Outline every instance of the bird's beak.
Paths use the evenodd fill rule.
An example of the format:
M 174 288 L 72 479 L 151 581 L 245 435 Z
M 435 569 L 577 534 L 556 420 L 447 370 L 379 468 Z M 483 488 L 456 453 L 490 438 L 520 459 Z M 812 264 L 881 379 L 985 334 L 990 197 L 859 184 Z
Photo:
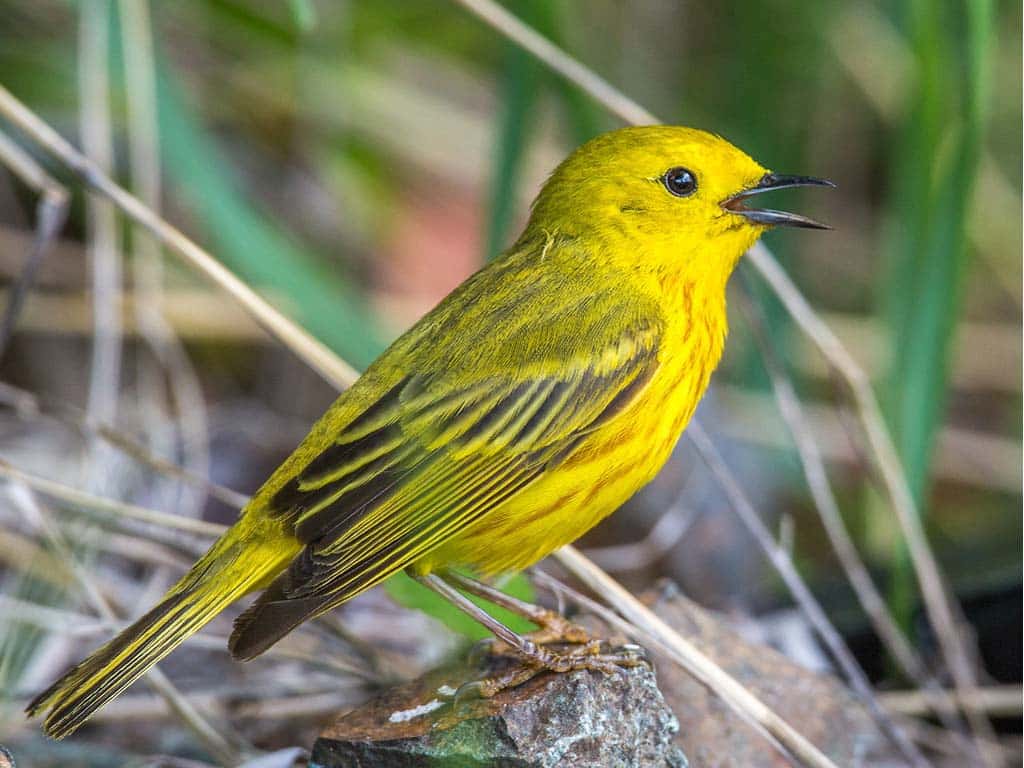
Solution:
M 744 190 L 722 201 L 720 205 L 729 212 L 740 215 L 753 222 L 768 226 L 789 226 L 816 229 L 832 229 L 829 226 L 797 214 L 768 209 L 748 209 L 743 204 L 747 198 L 766 192 L 793 187 L 812 186 L 836 187 L 833 183 L 827 180 L 804 176 L 787 175 L 768 173 L 754 186 Z

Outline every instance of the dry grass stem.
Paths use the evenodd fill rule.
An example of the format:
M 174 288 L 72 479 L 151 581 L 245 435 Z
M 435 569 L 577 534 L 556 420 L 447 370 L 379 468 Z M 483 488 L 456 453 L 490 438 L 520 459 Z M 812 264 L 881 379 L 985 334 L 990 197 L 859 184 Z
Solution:
M 226 305 L 220 292 L 214 293 L 206 288 L 173 288 L 162 292 L 159 309 L 169 326 L 179 338 L 202 341 L 206 340 L 253 345 L 265 344 L 272 339 L 239 305 L 230 304 Z M 68 292 L 37 292 L 29 297 L 19 318 L 20 326 L 26 333 L 79 336 L 90 335 L 92 331 L 91 310 L 87 295 L 83 292 Z M 140 318 L 137 309 L 142 299 L 137 292 L 130 290 L 123 293 L 120 309 L 125 336 L 139 336 L 145 338 L 148 331 L 140 325 Z M 0 236 L 0 248 L 6 248 L 5 243 L 15 243 L 17 238 Z M 9 295 L 8 291 L 0 289 L 0 302 L 6 302 Z
M 92 311 L 94 328 L 86 411 L 92 419 L 109 422 L 114 420 L 119 399 L 121 364 L 121 320 L 119 311 L 122 276 L 121 247 L 114 204 L 103 195 L 88 194 L 86 202 L 86 246 L 92 279 Z M 104 3 L 85 3 L 79 10 L 80 19 L 78 57 L 80 104 L 79 126 L 84 154 L 100 173 L 109 173 L 113 163 L 113 144 L 110 120 L 109 49 L 110 8 Z M 89 473 L 97 486 L 102 485 L 97 473 Z M 103 466 L 101 456 L 93 455 L 96 466 Z
M 70 585 L 58 559 L 50 552 L 41 546 L 36 538 L 0 527 L 0 565 L 15 572 L 31 573 L 32 577 L 59 591 L 66 590 Z
M 937 438 L 933 477 L 938 481 L 1011 494 L 1020 492 L 1020 468 L 1023 458 L 1020 441 L 967 429 L 948 426 L 940 430 Z M 715 384 L 714 397 L 719 406 L 721 418 L 716 427 L 720 434 L 734 441 L 774 449 L 789 450 L 793 444 L 785 430 L 762 429 L 763 425 L 779 420 L 780 408 L 777 395 L 759 390 L 723 383 Z M 858 441 L 850 438 L 861 433 L 858 422 L 844 405 L 804 398 L 800 403 L 808 427 L 825 462 L 860 466 L 875 479 L 874 463 Z
M 135 226 L 132 239 L 135 256 L 132 263 L 135 288 L 139 295 L 134 307 L 138 327 L 156 359 L 156 370 L 145 357 L 138 357 L 139 390 L 145 401 L 139 412 L 148 420 L 147 431 L 153 438 L 173 445 L 174 433 L 168 435 L 161 413 L 163 370 L 167 374 L 181 436 L 185 466 L 196 476 L 208 474 L 209 460 L 207 410 L 200 381 L 184 347 L 163 313 L 163 258 L 160 245 L 142 226 Z M 151 25 L 148 0 L 120 0 L 118 7 L 122 21 L 122 41 L 125 59 L 129 155 L 132 182 L 143 202 L 158 215 L 161 207 L 161 179 L 157 122 L 156 83 Z M 189 498 L 177 506 L 188 509 L 191 517 L 200 510 L 204 499 L 202 487 L 194 486 Z
M 963 763 L 962 738 L 955 733 L 934 725 L 922 719 L 903 717 L 899 717 L 900 724 L 915 742 L 924 746 L 937 755 L 960 761 L 951 763 L 956 766 L 967 765 L 973 766 L 982 764 L 976 759 L 969 763 Z M 998 766 L 1015 766 L 1021 764 L 1022 749 L 1019 736 L 1015 742 L 1004 737 L 1003 740 L 976 739 L 975 748 L 985 763 Z
M 144 203 L 115 183 L 93 163 L 16 98 L 4 87 L 0 85 L 0 114 L 30 137 L 43 149 L 67 166 L 91 189 L 104 195 L 114 202 L 120 210 L 134 222 L 146 228 L 164 246 L 180 256 L 224 290 L 246 309 L 260 325 L 339 390 L 349 386 L 358 376 L 355 370 L 275 308 L 213 257 L 147 207 Z
M 191 485 L 230 506 L 240 509 L 248 502 L 246 495 L 210 481 L 204 477 L 173 462 L 159 457 L 136 439 L 109 425 L 92 423 L 77 406 L 39 396 L 4 382 L 0 382 L 0 403 L 5 403 L 25 419 L 45 415 L 71 427 L 85 435 L 94 436 L 107 442 L 133 459 L 159 473 Z
M 679 544 L 697 518 L 698 514 L 697 510 L 684 507 L 682 499 L 678 500 L 661 513 L 655 523 L 641 540 L 632 543 L 588 548 L 583 554 L 606 571 L 611 572 L 637 570 L 650 566 L 668 553 Z
M 183 573 L 194 564 L 195 557 L 189 552 L 184 552 L 178 547 L 144 538 L 135 532 L 117 532 L 96 525 L 82 532 L 82 538 L 87 540 L 92 550 L 118 556 L 127 561 L 170 569 L 174 572 Z
M 503 36 L 515 43 L 541 61 L 551 69 L 578 86 L 613 113 L 629 124 L 638 125 L 655 125 L 661 123 L 654 115 L 553 43 L 499 4 L 490 0 L 454 0 L 483 20 Z
M 106 620 L 61 608 L 55 608 L 0 594 L 0 620 L 7 622 L 16 622 L 28 624 L 53 632 L 73 636 L 90 636 L 109 631 L 114 625 Z
M 277 724 L 284 720 L 295 720 L 325 717 L 351 706 L 353 702 L 350 694 L 333 691 L 304 692 L 300 694 L 267 696 L 265 691 L 253 691 L 251 700 L 243 699 L 239 692 L 232 692 L 235 702 L 225 706 L 223 693 L 215 692 L 200 692 L 190 696 L 190 700 L 205 710 L 218 710 L 237 720 L 268 720 Z M 160 720 L 166 717 L 166 707 L 158 697 L 144 694 L 132 694 L 122 696 L 97 713 L 92 720 L 98 723 L 104 722 L 120 725 L 132 723 Z
M 232 734 L 231 740 L 222 733 L 227 728 L 222 724 L 219 730 L 197 711 L 158 668 L 154 667 L 146 673 L 146 679 L 171 709 L 206 748 L 225 766 L 235 766 L 239 761 L 240 755 L 238 745 L 244 743 L 239 736 Z M 79 588 L 100 616 L 107 622 L 113 624 L 117 623 L 117 616 L 89 572 L 79 565 L 77 558 L 59 528 L 52 519 L 45 507 L 36 503 L 31 489 L 25 485 L 19 485 L 24 493 L 18 494 L 25 512 L 30 515 L 76 578 Z
M 743 293 L 742 304 L 774 391 L 781 415 L 797 449 L 811 496 L 833 548 L 861 606 L 882 642 L 906 676 L 933 695 L 935 711 L 944 718 L 944 725 L 952 731 L 962 730 L 962 723 L 955 718 L 955 706 L 949 707 L 950 700 L 902 632 L 874 583 L 849 534 L 831 487 L 821 454 L 810 429 L 791 381 L 785 374 L 772 339 L 767 332 L 763 312 L 748 290 Z
M 967 708 L 990 716 L 1019 718 L 1024 710 L 1024 689 L 1019 685 L 1001 685 L 997 686 L 977 688 L 972 697 L 964 703 Z M 929 691 L 894 691 L 884 692 L 879 695 L 879 700 L 886 709 L 896 715 L 917 716 L 927 716 L 935 707 L 934 700 Z M 949 711 L 955 711 L 958 703 L 951 697 L 946 697 L 941 705 Z
M 723 490 L 729 502 L 785 584 L 787 588 L 851 686 L 881 729 L 912 765 L 927 766 L 928 762 L 913 743 L 900 730 L 879 704 L 867 677 L 796 569 L 789 554 L 777 544 L 771 533 L 759 516 L 703 427 L 694 419 L 687 430 L 687 435 Z
M 753 262 L 792 316 L 815 343 L 849 387 L 858 411 L 876 467 L 880 472 L 910 554 L 927 613 L 937 635 L 944 658 L 955 683 L 957 698 L 968 701 L 977 685 L 977 678 L 965 638 L 966 632 L 955 602 L 948 593 L 937 562 L 929 545 L 904 471 L 874 392 L 867 377 L 832 331 L 817 315 L 786 273 L 765 248 L 758 244 L 748 253 Z M 976 737 L 990 739 L 991 725 L 968 712 L 968 719 Z
M 219 536 L 226 530 L 226 526 L 149 509 L 97 496 L 70 486 L 19 470 L 0 459 L 0 476 L 19 482 L 46 496 L 68 504 L 99 521 L 121 525 L 124 519 L 212 538 Z

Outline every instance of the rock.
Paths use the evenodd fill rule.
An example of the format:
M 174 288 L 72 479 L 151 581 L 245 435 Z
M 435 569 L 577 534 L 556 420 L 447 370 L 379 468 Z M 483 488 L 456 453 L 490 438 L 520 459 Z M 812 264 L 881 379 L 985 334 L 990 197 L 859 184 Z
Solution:
M 672 742 L 678 730 L 678 722 L 666 704 L 650 667 L 641 665 L 611 676 L 583 670 L 564 675 L 543 674 L 514 689 L 503 691 L 493 698 L 451 703 L 450 696 L 461 683 L 480 676 L 479 670 L 464 666 L 450 667 L 391 690 L 369 704 L 343 716 L 325 730 L 314 746 L 309 764 L 316 768 L 554 768 L 558 766 L 595 767 L 684 768 L 687 764 L 684 755 Z M 493 658 L 486 661 L 488 675 L 518 662 Z

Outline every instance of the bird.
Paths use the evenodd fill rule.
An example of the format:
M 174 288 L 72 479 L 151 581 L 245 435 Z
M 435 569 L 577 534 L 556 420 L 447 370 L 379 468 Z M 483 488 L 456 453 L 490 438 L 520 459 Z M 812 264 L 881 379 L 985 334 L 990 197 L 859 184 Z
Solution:
M 478 620 L 530 670 L 610 669 L 636 662 L 631 652 L 601 653 L 587 633 L 553 611 L 513 598 L 491 585 L 492 577 L 526 568 L 590 530 L 652 479 L 668 458 L 705 391 L 722 354 L 727 332 L 726 284 L 738 261 L 766 230 L 776 227 L 829 228 L 799 214 L 747 206 L 752 197 L 788 187 L 835 186 L 823 179 L 772 173 L 718 134 L 680 126 L 643 126 L 605 132 L 578 147 L 548 177 L 532 205 L 526 226 L 512 246 L 471 276 L 388 347 L 327 410 L 299 445 L 248 501 L 237 520 L 151 610 L 68 671 L 27 706 L 29 716 L 47 710 L 43 728 L 54 739 L 67 736 L 187 638 L 244 595 L 261 593 L 236 619 L 228 646 L 235 659 L 252 660 L 300 625 L 404 571 Z M 539 628 L 529 635 L 517 633 L 466 597 L 470 594 L 523 615 Z M 476 680 L 475 692 L 486 696 L 524 679 Z M 582 653 L 556 643 L 584 643 Z

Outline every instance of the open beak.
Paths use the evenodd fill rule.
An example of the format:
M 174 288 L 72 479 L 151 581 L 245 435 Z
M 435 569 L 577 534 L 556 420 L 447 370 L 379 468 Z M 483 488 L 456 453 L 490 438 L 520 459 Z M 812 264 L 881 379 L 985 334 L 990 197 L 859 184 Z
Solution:
M 743 216 L 753 222 L 768 226 L 789 226 L 816 229 L 832 229 L 829 226 L 797 214 L 768 209 L 754 209 L 744 207 L 743 203 L 750 197 L 766 192 L 793 187 L 812 186 L 836 187 L 833 183 L 827 180 L 804 176 L 787 175 L 768 173 L 755 186 L 742 191 L 722 201 L 720 205 L 727 211 Z

